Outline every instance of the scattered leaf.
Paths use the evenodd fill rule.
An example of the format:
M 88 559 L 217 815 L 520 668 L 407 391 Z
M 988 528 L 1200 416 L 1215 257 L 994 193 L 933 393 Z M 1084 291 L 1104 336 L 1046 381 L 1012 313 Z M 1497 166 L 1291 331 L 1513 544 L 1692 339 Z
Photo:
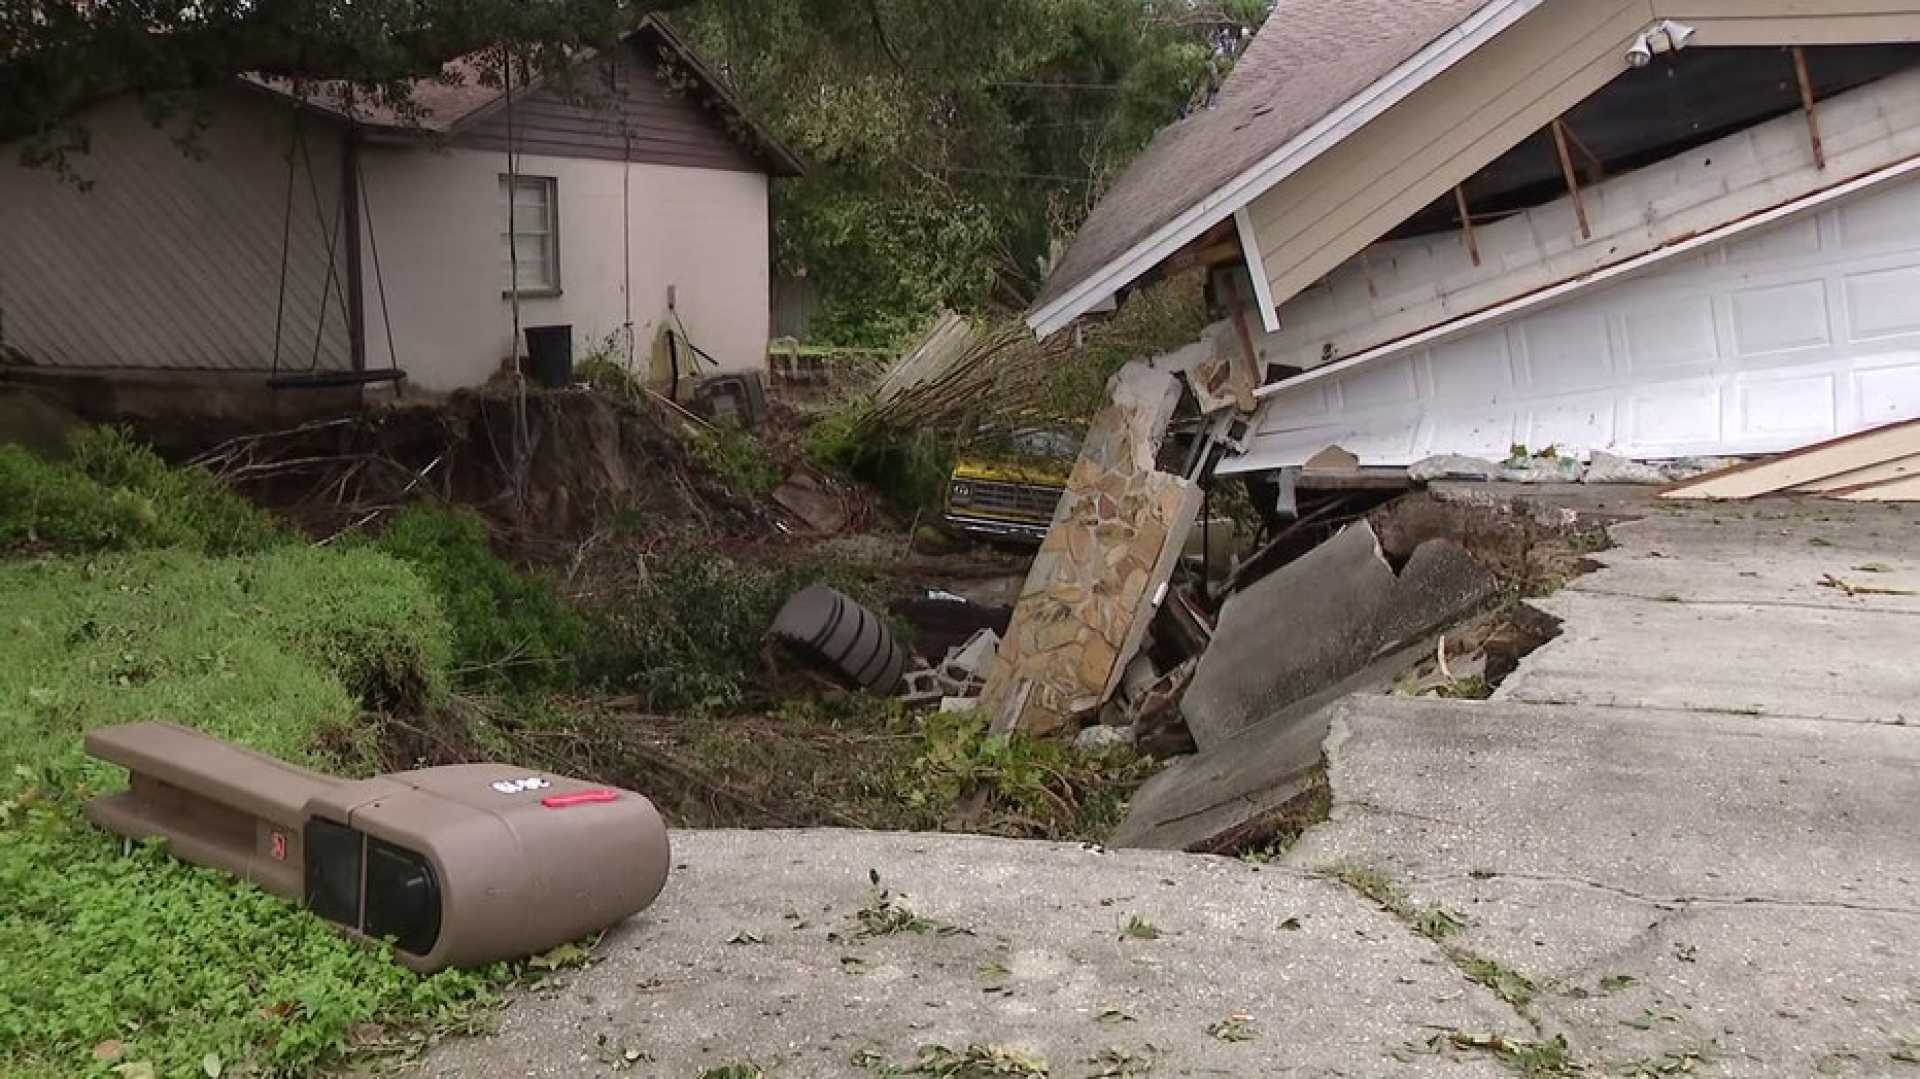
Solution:
M 210 1051 L 203 1056 L 201 1063 L 202 1072 L 209 1079 L 219 1079 L 224 1069 L 224 1065 L 222 1059 L 218 1053 Z
M 732 945 L 761 945 L 765 943 L 764 937 L 759 934 L 753 932 L 742 930 L 727 939 L 726 943 Z
M 96 1060 L 102 1062 L 111 1062 L 119 1060 L 124 1054 L 125 1050 L 122 1042 L 110 1039 L 99 1042 L 93 1049 L 93 1055 Z
M 1253 1040 L 1258 1036 L 1252 1025 L 1251 1017 L 1243 1014 L 1236 1014 L 1209 1025 L 1205 1029 L 1207 1034 L 1221 1041 L 1233 1043 Z
M 1302 924 L 1299 918 L 1291 916 L 1281 922 L 1279 928 L 1284 931 L 1297 931 L 1302 928 Z
M 1636 984 L 1637 979 L 1630 975 L 1624 974 L 1612 974 L 1601 978 L 1600 987 L 1603 991 L 1610 993 L 1618 992 Z
M 1161 932 L 1154 924 L 1137 914 L 1132 914 L 1122 928 L 1122 937 L 1144 940 L 1152 940 L 1157 939 L 1161 936 Z
M 118 1064 L 112 1070 L 124 1079 L 157 1079 L 157 1074 L 153 1064 L 145 1061 Z
M 1110 1008 L 1102 1011 L 1096 1017 L 1096 1021 L 1107 1024 L 1116 1024 L 1132 1022 L 1137 1022 L 1134 1017 L 1116 1008 Z

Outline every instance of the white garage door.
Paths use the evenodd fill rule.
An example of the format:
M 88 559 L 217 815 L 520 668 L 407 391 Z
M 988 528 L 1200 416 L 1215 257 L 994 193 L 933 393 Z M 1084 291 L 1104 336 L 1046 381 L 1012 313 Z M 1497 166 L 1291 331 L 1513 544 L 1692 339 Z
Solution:
M 1360 456 L 1364 465 L 1401 466 L 1439 452 L 1503 458 L 1514 445 L 1584 453 L 1597 449 L 1642 459 L 1770 452 L 1920 414 L 1920 179 L 1908 179 L 1722 244 L 1634 279 L 1601 287 L 1463 338 L 1362 366 L 1273 397 L 1262 410 L 1249 454 L 1222 467 L 1227 473 L 1292 466 L 1335 443 Z

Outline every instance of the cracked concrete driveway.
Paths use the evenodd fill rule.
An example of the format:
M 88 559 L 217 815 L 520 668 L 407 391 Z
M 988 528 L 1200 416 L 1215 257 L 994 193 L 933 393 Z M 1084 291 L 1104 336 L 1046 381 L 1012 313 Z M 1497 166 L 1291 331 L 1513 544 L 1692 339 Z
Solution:
M 1671 508 L 1612 494 L 1646 516 L 1612 529 L 1619 546 L 1598 556 L 1605 567 L 1541 604 L 1567 620 L 1565 634 L 1526 660 L 1491 702 L 1352 697 L 1338 704 L 1328 748 L 1335 810 L 1277 865 L 976 838 L 818 831 L 677 833 L 675 874 L 656 908 L 608 934 L 593 963 L 511 1003 L 495 1036 L 443 1044 L 423 1065 L 433 1076 L 629 1074 L 691 1078 L 731 1063 L 753 1063 L 772 1077 L 883 1075 L 927 1045 L 1002 1047 L 1048 1061 L 1050 1075 L 1392 1076 L 1565 1075 L 1920 1076 L 1920 597 L 1920 535 L 1894 508 L 1787 502 Z M 925 924 L 864 938 L 858 913 L 877 902 L 869 871 Z M 1208 1027 L 1244 1015 L 1251 1040 L 1222 1040 Z M 1159 931 L 1151 940 L 1123 931 L 1135 915 Z
M 432 1076 L 571 1076 L 617 1072 L 689 1079 L 728 1064 L 754 1064 L 773 1076 L 866 1076 L 883 1063 L 912 1064 L 922 1045 L 1008 1047 L 1045 1061 L 1053 1076 L 1157 1074 L 1231 1076 L 1495 1076 L 1503 1073 L 1488 1059 L 1455 1060 L 1407 1052 L 1447 1029 L 1523 1034 L 1525 1025 L 1491 993 L 1462 979 L 1435 947 L 1347 888 L 1298 870 L 1158 852 L 1105 852 L 1075 846 L 969 837 L 810 831 L 679 833 L 675 873 L 661 902 L 602 941 L 600 961 L 510 1005 L 495 1036 L 446 1045 L 425 1065 Z M 930 926 L 862 939 L 857 913 L 875 901 L 870 869 Z M 1248 1039 L 1223 1040 L 1206 1029 L 1241 1015 Z M 1136 916 L 1159 934 L 1147 940 L 1123 929 Z
M 1528 1010 L 1542 1033 L 1566 1036 L 1580 1061 L 1651 1075 L 1688 1065 L 1701 1075 L 1920 1075 L 1920 728 L 1920 602 L 1902 592 L 1920 591 L 1920 534 L 1898 508 L 1770 501 L 1732 506 L 1659 507 L 1611 530 L 1618 547 L 1599 556 L 1604 567 L 1539 605 L 1567 620 L 1564 634 L 1527 659 L 1490 703 L 1351 698 L 1341 704 L 1329 743 L 1335 820 L 1311 833 L 1289 856 L 1296 865 L 1342 862 L 1369 867 L 1400 885 L 1414 910 L 1448 910 L 1464 925 L 1455 946 L 1522 974 L 1538 988 Z

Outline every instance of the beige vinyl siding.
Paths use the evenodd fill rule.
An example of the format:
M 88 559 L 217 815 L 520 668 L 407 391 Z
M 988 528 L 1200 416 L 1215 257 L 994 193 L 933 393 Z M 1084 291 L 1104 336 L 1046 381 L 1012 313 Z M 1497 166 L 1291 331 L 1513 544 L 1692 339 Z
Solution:
M 1500 35 L 1468 60 L 1442 74 L 1385 115 L 1255 201 L 1250 209 L 1275 303 L 1282 304 L 1368 244 L 1626 70 L 1625 45 L 1653 19 L 1650 0 L 1547 6 Z
M 1691 47 L 1788 43 L 1827 44 L 1920 40 L 1920 3 L 1915 0 L 1861 0 L 1814 4 L 1799 0 L 1582 0 L 1543 7 L 1251 204 L 1250 212 L 1275 303 L 1283 304 L 1392 228 L 1625 71 L 1624 51 L 1631 39 L 1658 17 L 1682 18 L 1698 29 Z
M 10 146 L 0 176 L 0 346 L 34 364 L 63 367 L 267 370 L 273 361 L 292 113 L 264 96 L 237 89 L 214 97 L 212 127 L 198 137 L 198 158 L 182 152 L 167 132 L 154 130 L 131 100 L 104 106 L 86 115 L 93 150 L 72 160 L 91 187 L 83 191 L 46 168 L 21 168 Z M 344 244 L 336 253 L 336 284 L 326 299 L 327 232 L 335 214 L 341 171 L 339 129 L 310 119 L 305 126 L 312 177 L 303 162 L 296 172 L 284 308 L 281 312 L 281 367 L 303 370 L 313 363 L 317 333 L 321 369 L 350 368 Z

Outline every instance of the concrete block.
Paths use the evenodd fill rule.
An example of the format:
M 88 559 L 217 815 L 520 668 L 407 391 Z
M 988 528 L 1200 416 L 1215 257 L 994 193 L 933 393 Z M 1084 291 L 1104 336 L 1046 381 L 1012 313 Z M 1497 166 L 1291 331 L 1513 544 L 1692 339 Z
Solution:
M 1492 595 L 1497 581 L 1451 539 L 1433 539 L 1417 548 L 1398 575 L 1382 554 L 1373 529 L 1363 522 L 1350 527 L 1299 560 L 1253 585 L 1226 603 L 1212 643 L 1180 708 L 1203 752 L 1221 745 L 1246 728 L 1363 670 L 1379 657 L 1466 615 Z

